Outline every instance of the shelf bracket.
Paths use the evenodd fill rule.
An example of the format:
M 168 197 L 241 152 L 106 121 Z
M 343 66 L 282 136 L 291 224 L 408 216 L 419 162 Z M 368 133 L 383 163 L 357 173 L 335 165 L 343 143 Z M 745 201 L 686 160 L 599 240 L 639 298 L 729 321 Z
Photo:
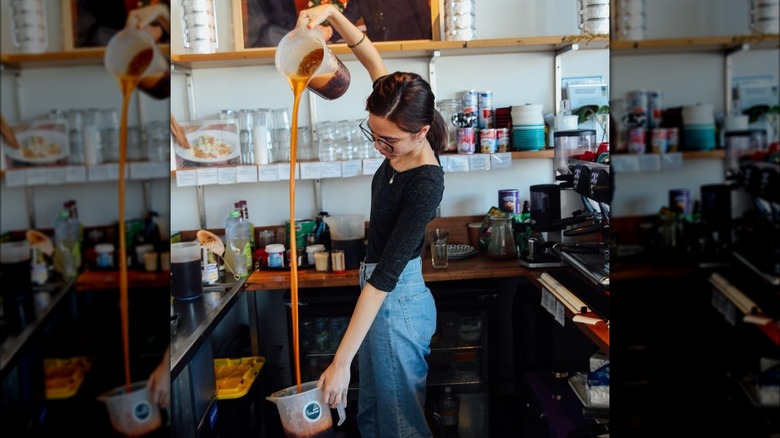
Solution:
M 562 91 L 561 87 L 562 83 L 561 58 L 566 53 L 579 50 L 579 44 L 572 44 L 563 47 L 555 51 L 554 62 L 554 114 L 558 114 L 560 110 L 560 102 L 562 98 Z
M 314 185 L 313 187 L 314 191 L 315 211 L 319 212 L 324 211 L 322 200 L 322 183 L 321 179 L 314 179 Z
M 187 107 L 190 120 L 197 120 L 197 116 L 195 106 L 195 100 L 194 83 L 191 69 L 174 64 L 171 64 L 171 74 L 180 74 L 185 76 L 185 80 L 187 95 Z
M 34 186 L 25 186 L 26 202 L 29 226 L 30 229 L 36 229 L 36 221 L 34 203 Z
M 438 50 L 433 51 L 431 59 L 429 61 L 429 82 L 432 92 L 436 95 L 436 81 L 435 64 L 437 60 L 441 56 L 441 52 L 442 51 Z
M 22 81 L 21 78 L 21 72 L 17 70 L 14 74 L 14 90 L 16 101 L 15 103 L 17 120 L 22 121 L 25 117 Z
M 733 55 L 743 51 L 748 51 L 750 47 L 748 43 L 742 43 L 726 50 L 724 58 L 724 91 L 724 112 L 728 114 L 732 111 L 733 99 L 732 83 L 733 77 Z
M 197 185 L 196 188 L 197 205 L 200 227 L 200 229 L 206 229 L 206 222 L 205 199 L 205 190 L 203 185 Z

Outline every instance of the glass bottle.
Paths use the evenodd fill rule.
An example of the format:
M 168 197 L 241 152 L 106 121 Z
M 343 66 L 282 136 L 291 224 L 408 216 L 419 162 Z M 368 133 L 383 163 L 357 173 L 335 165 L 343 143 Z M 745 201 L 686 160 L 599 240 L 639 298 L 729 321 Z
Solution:
M 438 102 L 438 109 L 444 120 L 448 130 L 448 140 L 444 148 L 445 152 L 451 151 L 452 152 L 457 151 L 457 145 L 456 126 L 453 122 L 453 117 L 464 109 L 460 99 L 446 99 Z
M 491 224 L 489 230 L 489 241 L 487 255 L 492 258 L 503 259 L 517 258 L 517 249 L 513 233 L 512 224 L 513 219 L 511 214 L 496 214 L 489 217 Z
M 452 388 L 450 386 L 446 386 L 439 403 L 439 412 L 441 424 L 441 437 L 458 437 L 459 415 L 459 411 L 460 401 L 458 396 L 452 392 Z

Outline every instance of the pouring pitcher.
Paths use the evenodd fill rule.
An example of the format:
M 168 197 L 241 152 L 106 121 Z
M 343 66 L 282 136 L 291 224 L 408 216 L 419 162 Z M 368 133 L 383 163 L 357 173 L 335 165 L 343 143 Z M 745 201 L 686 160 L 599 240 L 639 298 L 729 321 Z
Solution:
M 106 46 L 104 64 L 107 70 L 114 75 L 121 84 L 128 82 L 135 85 L 142 91 L 157 99 L 167 98 L 170 94 L 170 71 L 169 62 L 159 49 L 149 30 L 126 27 L 114 35 Z
M 309 29 L 302 22 L 300 25 L 285 35 L 277 46 L 275 57 L 276 69 L 291 82 L 308 80 L 306 87 L 314 93 L 327 100 L 333 100 L 343 95 L 349 87 L 351 78 L 349 70 L 335 55 L 328 47 L 319 28 Z

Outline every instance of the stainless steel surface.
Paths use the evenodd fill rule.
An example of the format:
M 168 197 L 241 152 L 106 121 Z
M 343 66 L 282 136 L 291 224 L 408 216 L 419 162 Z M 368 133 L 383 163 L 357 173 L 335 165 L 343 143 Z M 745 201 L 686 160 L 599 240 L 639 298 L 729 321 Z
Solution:
M 554 247 L 553 251 L 557 254 L 564 260 L 577 269 L 581 273 L 589 279 L 596 285 L 608 288 L 610 283 L 608 267 L 604 254 L 600 253 L 572 253 Z
M 177 333 L 171 337 L 171 380 L 174 380 L 196 353 L 199 347 L 207 340 L 209 336 L 242 294 L 246 277 L 236 282 L 228 282 L 203 286 L 203 293 L 200 298 L 193 300 L 174 300 L 172 307 L 172 312 L 179 315 Z
M 6 367 L 13 361 L 20 350 L 40 327 L 47 318 L 60 304 L 67 295 L 72 292 L 72 288 L 75 282 L 75 278 L 66 282 L 50 283 L 40 286 L 34 286 L 32 290 L 32 294 L 43 292 L 49 292 L 51 295 L 49 304 L 45 307 L 40 309 L 36 308 L 36 319 L 26 327 L 22 332 L 17 335 L 10 335 L 4 340 L 0 346 L 0 372 L 5 371 Z

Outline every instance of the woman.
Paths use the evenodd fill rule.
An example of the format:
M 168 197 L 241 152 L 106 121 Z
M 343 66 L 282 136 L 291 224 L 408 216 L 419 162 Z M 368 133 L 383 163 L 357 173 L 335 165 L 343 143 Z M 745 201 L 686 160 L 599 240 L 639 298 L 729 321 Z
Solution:
M 343 37 L 374 82 L 373 91 L 366 101 L 367 117 L 360 125 L 364 133 L 385 158 L 373 177 L 371 188 L 371 208 L 366 257 L 360 268 L 361 292 L 349 325 L 331 364 L 322 374 L 317 384 L 323 388 L 325 401 L 333 408 L 340 402 L 346 406 L 351 363 L 359 348 L 360 387 L 357 420 L 362 437 L 431 437 L 424 412 L 427 373 L 428 368 L 425 358 L 430 352 L 430 342 L 436 327 L 436 310 L 433 297 L 423 281 L 421 255 L 424 245 L 426 224 L 434 218 L 444 190 L 443 172 L 437 157 L 446 140 L 446 126 L 441 116 L 434 108 L 435 98 L 428 83 L 417 74 L 397 72 L 389 74 L 378 52 L 369 39 L 332 5 L 322 5 L 300 12 L 299 21 L 312 29 L 327 19 Z

